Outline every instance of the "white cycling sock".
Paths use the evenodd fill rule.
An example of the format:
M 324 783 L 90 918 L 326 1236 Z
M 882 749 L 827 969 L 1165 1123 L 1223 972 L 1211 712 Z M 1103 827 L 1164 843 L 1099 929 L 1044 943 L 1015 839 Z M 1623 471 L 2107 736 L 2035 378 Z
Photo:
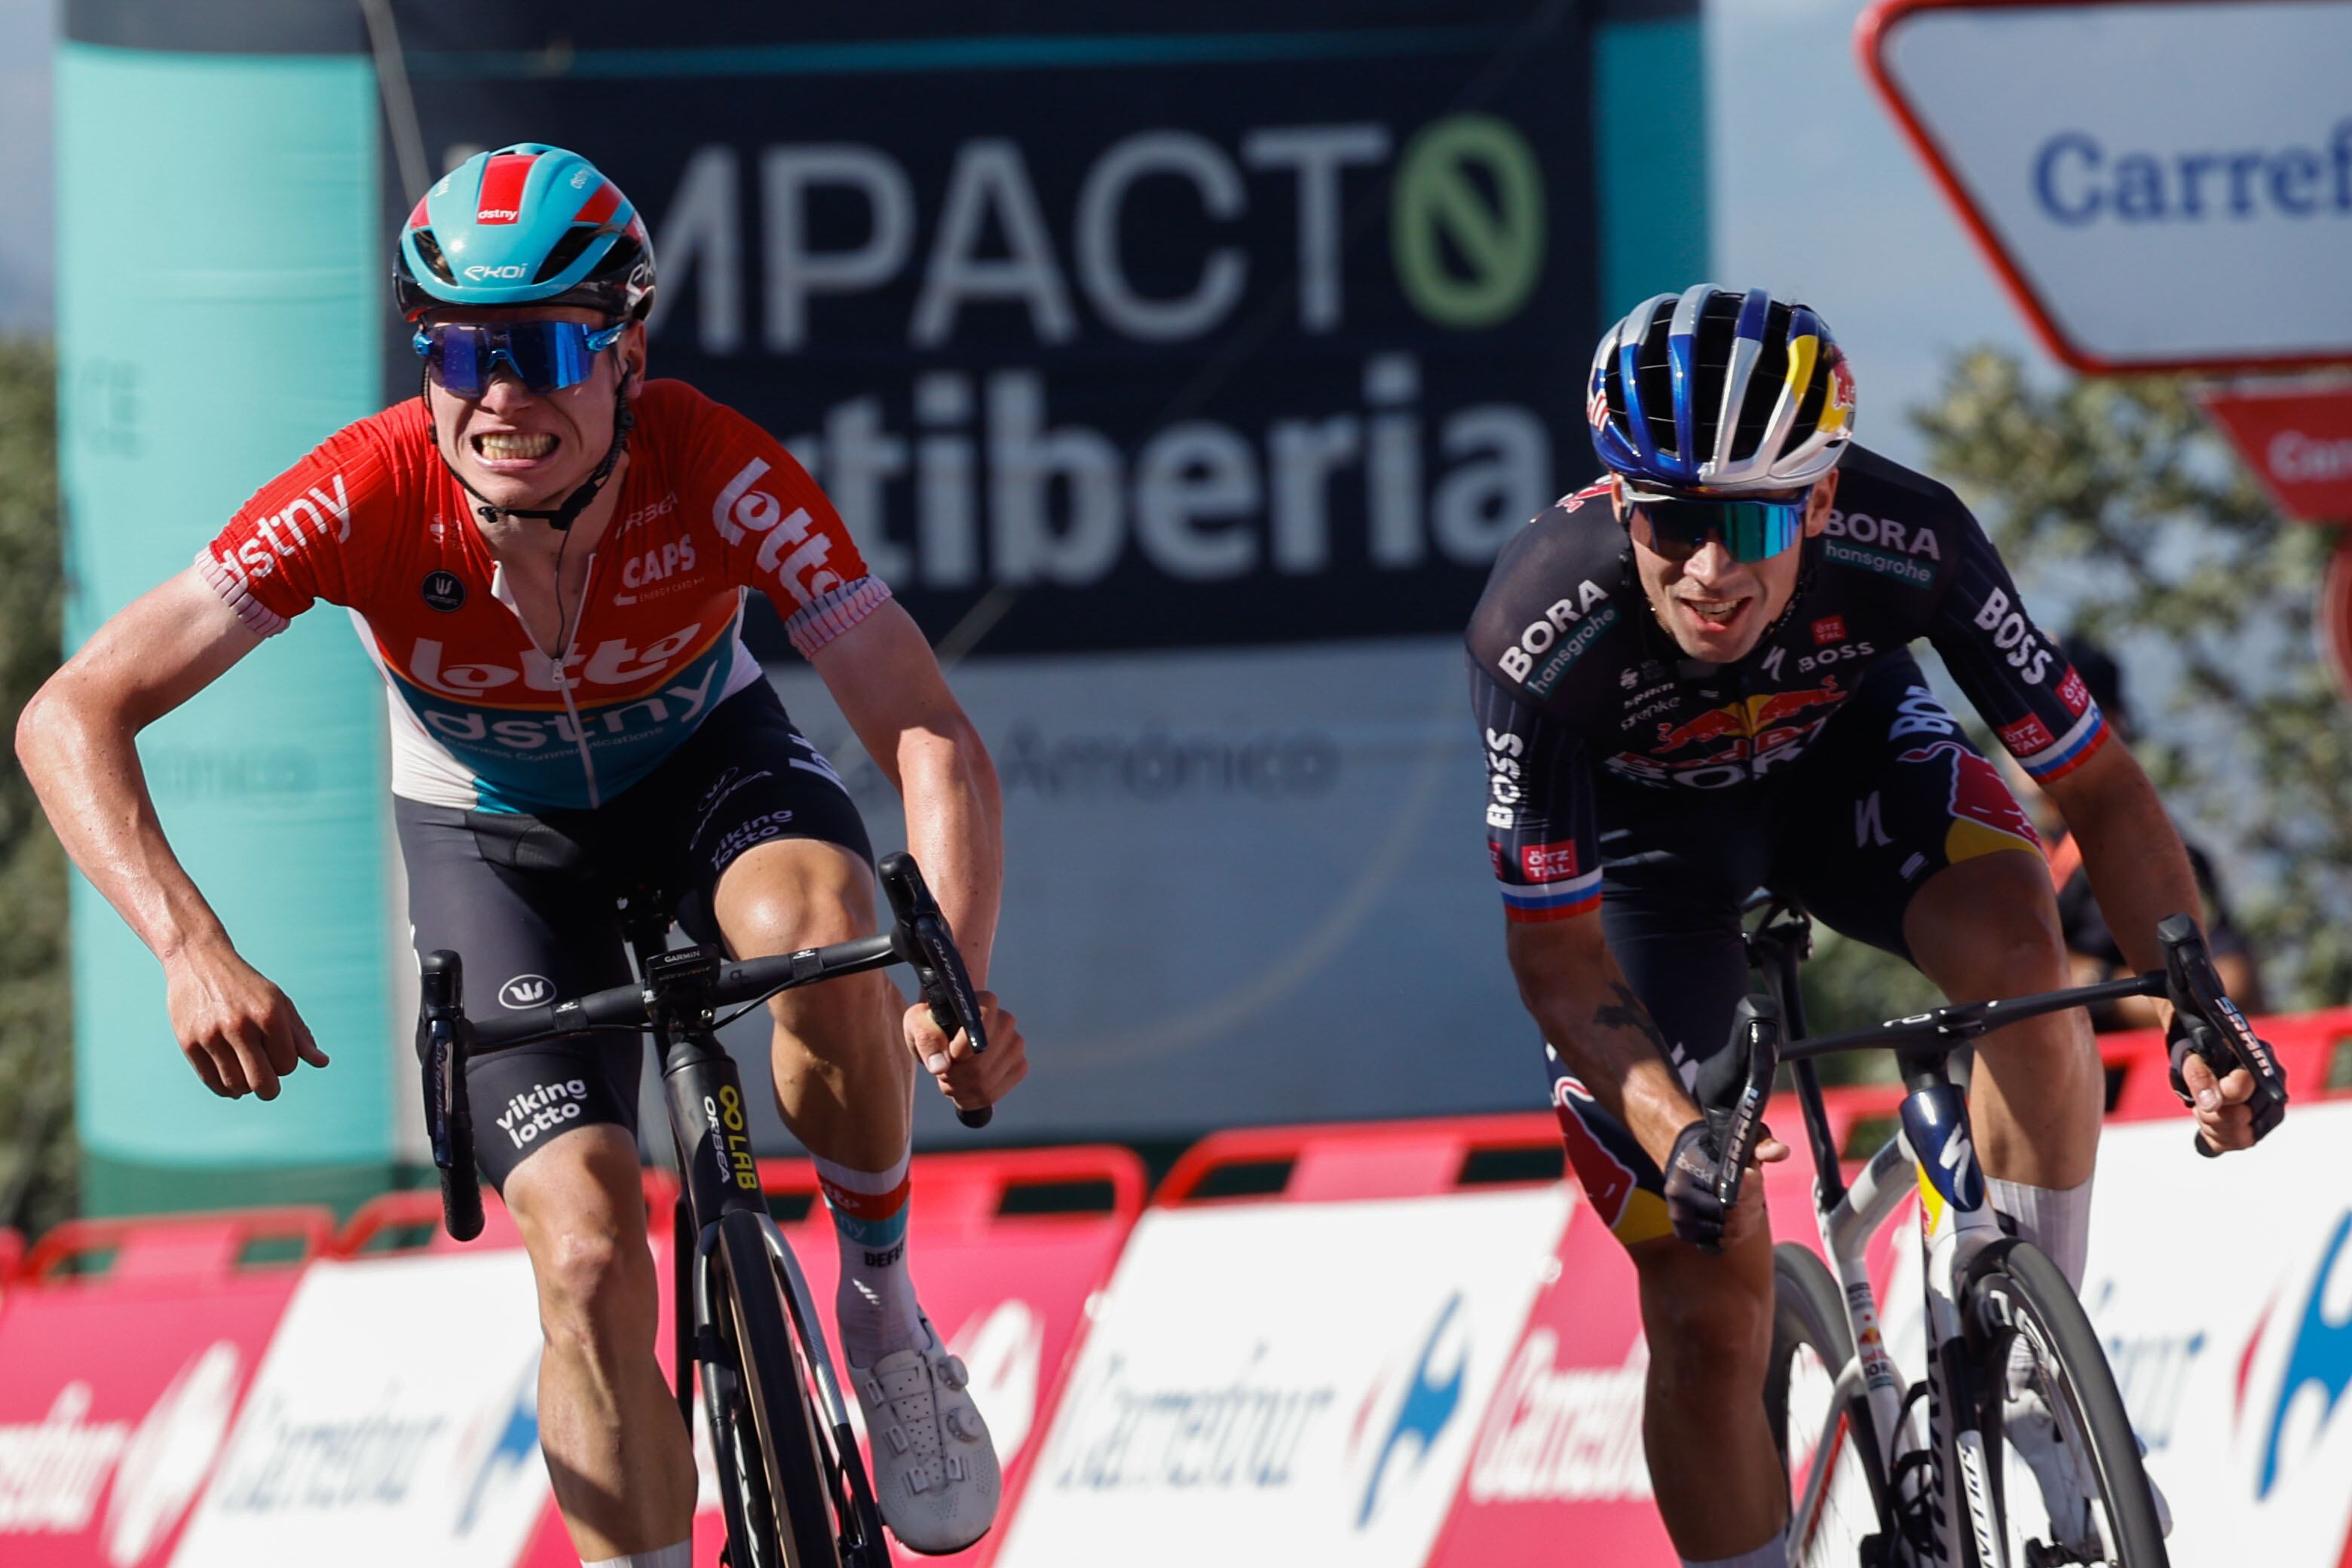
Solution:
M 1738 1556 L 1703 1562 L 1683 1558 L 1684 1568 L 1786 1568 L 1787 1561 L 1782 1539 L 1776 1535 L 1756 1549 Z
M 834 1219 L 841 1263 L 836 1310 L 844 1354 L 853 1365 L 868 1368 L 894 1351 L 923 1347 L 926 1338 L 907 1259 L 906 1234 L 910 1195 L 908 1156 L 903 1153 L 888 1171 L 864 1173 L 819 1157 L 814 1161 Z
M 1996 1212 L 2010 1216 L 2021 1237 L 2045 1253 L 2062 1272 L 2070 1287 L 2079 1293 L 2086 1268 L 2088 1221 L 2092 1193 L 2091 1178 L 2071 1189 L 2051 1189 L 1988 1177 L 1989 1194 Z M 2013 1399 L 2023 1392 L 2034 1375 L 2034 1353 L 2031 1342 L 2021 1333 L 2012 1342 L 2008 1366 L 2008 1395 Z
M 2049 1189 L 1989 1177 L 1987 1184 L 1994 1210 L 2011 1218 L 2020 1236 L 2033 1244 L 2054 1262 L 2071 1287 L 2079 1293 L 2085 1270 L 2093 1180 L 2089 1179 L 2071 1189 Z
M 613 1558 L 583 1563 L 582 1568 L 692 1568 L 692 1542 L 690 1539 L 654 1551 L 632 1553 Z

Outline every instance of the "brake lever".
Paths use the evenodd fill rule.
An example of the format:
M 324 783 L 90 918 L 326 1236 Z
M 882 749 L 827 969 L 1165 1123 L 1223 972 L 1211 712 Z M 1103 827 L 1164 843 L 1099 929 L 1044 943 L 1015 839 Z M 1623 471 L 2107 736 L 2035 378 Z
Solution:
M 1716 1194 L 1727 1214 L 1736 1206 L 1744 1183 L 1744 1172 L 1763 1132 L 1762 1114 L 1778 1070 L 1783 1031 L 1779 1007 L 1769 995 L 1753 994 L 1743 998 L 1735 1010 L 1732 1036 L 1744 1068 L 1739 1095 L 1727 1112 L 1708 1111 L 1720 1152 Z
M 961 1031 L 975 1056 L 984 1054 L 988 1041 L 968 972 L 946 920 L 928 889 L 912 856 L 901 851 L 884 857 L 877 869 L 897 919 L 892 940 L 898 952 L 914 969 L 921 993 L 935 1023 L 950 1039 Z M 992 1121 L 992 1107 L 958 1108 L 955 1112 L 961 1124 L 978 1130 Z
M 453 1239 L 469 1242 L 482 1232 L 484 1218 L 473 1148 L 473 1131 L 465 1068 L 471 1030 L 462 1010 L 462 964 L 458 953 L 442 949 L 425 956 L 420 966 L 420 1023 L 425 1047 L 423 1072 L 427 1124 L 435 1164 L 439 1171 L 445 1226 Z
M 2157 931 L 2165 954 L 2168 997 L 2175 1006 L 2210 1026 L 2225 1048 L 2221 1061 L 2200 1047 L 2192 1031 L 2189 1046 L 2221 1077 L 2239 1067 L 2246 1068 L 2253 1080 L 2253 1091 L 2245 1102 L 2258 1129 L 2276 1124 L 2288 1101 L 2285 1075 L 2270 1047 L 2261 1040 L 2225 990 L 2212 964 L 2207 944 L 2195 921 L 2186 914 L 2173 914 L 2160 921 Z M 2201 1132 L 2194 1135 L 2200 1152 L 2209 1152 Z

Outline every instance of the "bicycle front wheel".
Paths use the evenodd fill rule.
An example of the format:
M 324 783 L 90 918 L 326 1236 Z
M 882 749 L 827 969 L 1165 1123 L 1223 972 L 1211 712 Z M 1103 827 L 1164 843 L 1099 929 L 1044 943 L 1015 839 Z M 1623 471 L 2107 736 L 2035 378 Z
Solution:
M 2100 1563 L 2122 1568 L 2167 1568 L 2168 1562 L 2161 1524 L 2134 1431 L 2097 1336 L 2074 1291 L 2055 1264 L 2032 1244 L 2012 1240 L 1988 1249 L 1962 1289 L 1963 1318 L 1983 1403 L 1979 1421 L 1987 1453 L 2002 1457 L 1993 1468 L 1994 1500 L 2004 1524 L 2011 1561 L 2026 1568 Z M 2012 1398 L 2011 1348 L 2021 1339 L 2032 1350 L 2032 1371 Z
M 1878 1472 L 1881 1463 L 1842 1293 L 1822 1262 L 1801 1246 L 1784 1242 L 1776 1247 L 1774 1336 L 1765 1390 L 1769 1420 L 1790 1480 L 1790 1523 L 1786 1544 L 1790 1568 L 1854 1568 L 1857 1563 L 1879 1562 L 1896 1531 L 1881 1510 L 1886 1492 Z
M 729 1524 L 731 1568 L 843 1568 L 824 1463 L 778 1281 L 757 1215 L 733 1210 L 719 1219 L 719 1278 L 713 1304 L 726 1363 L 706 1367 L 706 1391 Z

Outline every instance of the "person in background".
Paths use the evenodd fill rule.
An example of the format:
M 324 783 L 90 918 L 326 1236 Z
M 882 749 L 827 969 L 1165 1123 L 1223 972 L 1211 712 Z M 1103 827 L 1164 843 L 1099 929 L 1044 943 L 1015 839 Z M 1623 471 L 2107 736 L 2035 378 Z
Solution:
M 2045 843 L 2065 944 L 2078 984 L 2096 983 L 2127 973 L 2128 966 L 2093 894 L 2083 855 L 2055 805 L 2020 767 L 2007 768 L 2011 786 L 2029 810 Z M 2250 1015 L 2266 1008 L 2256 955 L 2226 903 L 2210 856 L 2184 833 L 2183 840 L 2204 905 L 2204 925 L 2215 966 L 2230 995 Z M 2132 738 L 2133 726 L 2117 664 L 2105 648 L 2084 637 L 2066 638 L 2065 651 L 2109 722 L 2126 739 Z M 2095 1028 L 2101 1031 L 2156 1027 L 2158 1021 L 2153 1002 L 2134 996 L 2091 1010 Z

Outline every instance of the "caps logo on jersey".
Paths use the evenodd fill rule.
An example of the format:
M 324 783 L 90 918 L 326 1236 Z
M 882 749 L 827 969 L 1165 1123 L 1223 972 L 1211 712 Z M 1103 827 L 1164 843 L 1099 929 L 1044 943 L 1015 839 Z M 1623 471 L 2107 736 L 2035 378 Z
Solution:
M 1846 640 L 1846 626 L 1842 616 L 1833 615 L 1813 621 L 1811 626 L 1811 636 L 1817 647 L 1821 647 L 1842 643 Z
M 449 613 L 459 609 L 466 601 L 467 592 L 463 582 L 454 574 L 445 570 L 436 570 L 426 574 L 420 586 L 420 595 L 427 606 L 437 612 Z

